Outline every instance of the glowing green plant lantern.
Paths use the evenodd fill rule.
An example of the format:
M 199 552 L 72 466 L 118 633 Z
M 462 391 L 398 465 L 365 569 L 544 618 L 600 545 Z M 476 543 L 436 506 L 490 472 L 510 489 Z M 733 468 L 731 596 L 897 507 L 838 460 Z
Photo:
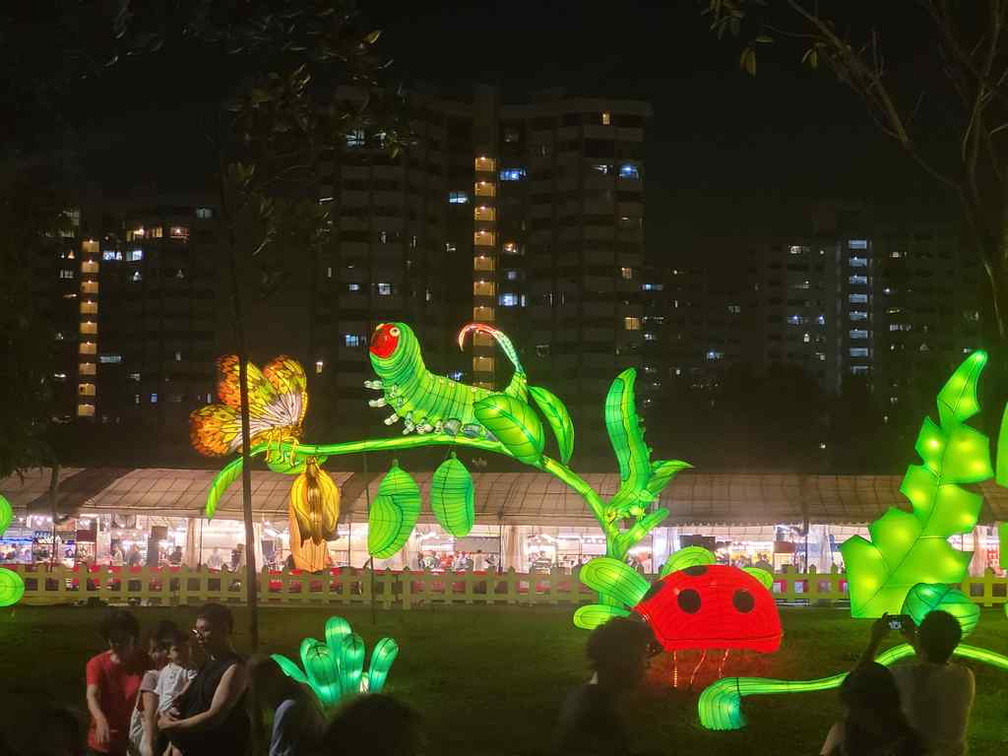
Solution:
M 982 482 L 993 475 L 987 437 L 965 423 L 980 410 L 976 395 L 977 383 L 987 359 L 984 352 L 978 350 L 963 362 L 938 394 L 939 424 L 926 417 L 917 440 L 916 449 L 924 464 L 909 466 L 900 489 L 911 503 L 912 512 L 892 508 L 869 526 L 871 542 L 857 535 L 843 543 L 841 550 L 846 564 L 851 600 L 851 612 L 854 617 L 878 617 L 885 613 L 898 614 L 910 589 L 918 583 L 961 583 L 973 554 L 954 549 L 947 540 L 951 535 L 968 533 L 976 526 L 983 497 L 961 488 L 961 484 Z
M 23 597 L 25 588 L 23 580 L 20 575 L 6 568 L 0 568 L 0 607 L 14 606 Z M 0 536 L 4 532 L 13 520 L 13 510 L 6 498 L 0 495 Z
M 974 630 L 980 619 L 980 607 L 972 602 L 961 590 L 950 586 L 920 583 L 914 586 L 908 593 L 901 612 L 910 616 L 918 626 L 931 611 L 939 610 L 947 612 L 958 620 L 962 629 L 963 638 L 967 636 Z
M 541 387 L 529 386 L 529 393 L 547 420 L 556 439 L 561 463 L 567 464 L 572 456 L 574 445 L 574 430 L 572 421 L 563 402 L 549 391 Z
M 743 728 L 746 722 L 741 706 L 741 699 L 746 696 L 776 694 L 795 694 L 834 689 L 840 686 L 848 673 L 844 672 L 816 680 L 791 681 L 756 678 L 723 678 L 714 682 L 703 691 L 698 701 L 698 712 L 701 725 L 710 730 L 737 730 Z M 1004 671 L 1008 671 L 1008 656 L 984 649 L 966 645 L 959 645 L 954 652 L 958 656 L 991 665 Z M 878 663 L 888 666 L 901 659 L 912 656 L 914 652 L 911 646 L 902 644 L 879 655 L 876 659 Z
M 326 642 L 310 638 L 303 639 L 300 649 L 303 670 L 294 662 L 283 655 L 275 654 L 271 657 L 289 677 L 310 687 L 324 707 L 331 708 L 344 699 L 362 692 L 382 692 L 390 669 L 398 654 L 398 645 L 391 638 L 382 638 L 376 643 L 372 656 L 369 670 L 364 672 L 365 645 L 360 636 L 354 633 L 345 619 L 333 616 L 326 623 Z
M 663 578 L 673 572 L 695 566 L 715 565 L 716 561 L 714 554 L 707 549 L 697 546 L 689 546 L 672 553 L 662 568 L 659 577 Z
M 440 465 L 432 476 L 430 499 L 431 508 L 441 526 L 454 537 L 465 537 L 472 529 L 475 517 L 474 506 L 474 488 L 472 478 L 464 464 L 457 459 L 453 451 L 449 458 Z
M 372 504 L 369 516 L 368 548 L 371 555 L 377 558 L 389 558 L 403 548 L 418 519 L 422 504 L 420 490 L 413 478 L 399 467 L 397 461 L 393 461 L 391 469 L 383 478 L 379 486 L 377 495 Z

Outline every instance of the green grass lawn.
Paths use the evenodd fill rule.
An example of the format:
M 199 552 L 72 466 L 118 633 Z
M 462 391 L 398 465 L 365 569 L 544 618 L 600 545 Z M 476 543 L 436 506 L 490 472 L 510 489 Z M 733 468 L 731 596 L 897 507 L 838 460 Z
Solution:
M 556 713 L 567 689 L 586 678 L 583 656 L 586 633 L 573 627 L 570 608 L 473 607 L 445 606 L 409 611 L 378 612 L 374 625 L 368 609 L 340 610 L 370 647 L 384 634 L 397 639 L 402 649 L 390 675 L 387 691 L 416 707 L 425 717 L 433 755 L 546 754 Z M 748 756 L 816 753 L 839 710 L 835 692 L 748 698 L 742 705 L 750 724 L 744 731 L 724 733 L 701 730 L 695 713 L 699 684 L 692 692 L 684 688 L 698 657 L 694 653 L 680 660 L 680 689 L 670 689 L 671 660 L 662 656 L 654 662 L 650 687 L 632 713 L 640 748 L 658 753 Z M 103 609 L 20 607 L 0 613 L 0 678 L 8 691 L 15 679 L 43 687 L 57 699 L 83 707 L 83 672 L 85 660 L 102 647 L 96 628 Z M 750 653 L 729 659 L 726 673 L 806 680 L 848 669 L 862 650 L 870 623 L 852 620 L 842 609 L 782 609 L 786 638 L 779 653 L 764 658 Z M 1008 740 L 1008 673 L 976 665 L 978 698 L 972 717 L 971 752 L 975 756 L 1004 754 Z M 321 638 L 324 620 L 334 612 L 324 609 L 271 608 L 262 610 L 262 650 L 296 657 L 301 638 L 309 635 Z M 986 611 L 969 643 L 1008 654 L 1008 621 L 1002 612 Z M 189 624 L 193 609 L 137 609 L 144 628 L 165 617 Z M 237 647 L 243 648 L 245 616 L 237 610 Z M 703 668 L 713 673 L 718 660 L 711 658 Z

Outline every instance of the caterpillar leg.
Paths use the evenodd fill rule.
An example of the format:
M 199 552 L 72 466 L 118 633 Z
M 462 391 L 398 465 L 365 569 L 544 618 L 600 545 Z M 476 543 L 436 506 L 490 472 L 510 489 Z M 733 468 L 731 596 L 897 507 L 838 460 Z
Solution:
M 368 406 L 375 408 L 385 407 L 388 403 L 384 397 L 372 400 L 368 400 Z
M 443 422 L 443 431 L 449 435 L 454 436 L 458 434 L 461 428 L 461 422 L 456 419 L 450 419 Z
M 374 390 L 381 390 L 384 388 L 383 381 L 379 379 L 374 380 L 365 380 L 363 385 L 366 388 Z
M 404 422 L 403 435 L 407 435 L 414 431 L 415 427 L 411 420 L 407 418 Z
M 481 436 L 484 430 L 482 426 L 475 424 L 467 424 L 461 427 L 461 431 L 463 435 L 469 438 L 477 438 Z
M 399 415 L 393 412 L 391 415 L 384 419 L 384 423 L 389 426 L 393 424 L 399 420 Z
M 434 428 L 432 425 L 426 422 L 423 422 L 416 426 L 417 432 L 420 434 L 425 434 L 433 432 Z

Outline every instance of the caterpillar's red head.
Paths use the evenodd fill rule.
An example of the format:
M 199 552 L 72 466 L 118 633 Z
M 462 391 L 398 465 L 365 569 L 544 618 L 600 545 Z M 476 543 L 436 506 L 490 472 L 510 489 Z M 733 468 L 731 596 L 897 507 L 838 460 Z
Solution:
M 370 352 L 376 356 L 382 358 L 387 358 L 391 356 L 399 345 L 401 331 L 397 324 L 393 323 L 382 323 L 377 326 L 372 336 L 370 344 Z

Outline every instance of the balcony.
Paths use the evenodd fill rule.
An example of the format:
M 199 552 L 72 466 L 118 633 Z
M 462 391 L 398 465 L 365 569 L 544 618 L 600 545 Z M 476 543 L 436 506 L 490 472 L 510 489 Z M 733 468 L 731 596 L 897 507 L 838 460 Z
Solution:
M 80 375 L 89 376 L 95 376 L 97 371 L 96 368 L 96 364 L 92 362 L 82 362 L 79 366 L 79 371 Z
M 474 358 L 473 364 L 474 372 L 479 373 L 493 373 L 495 368 L 495 358 L 487 356 L 479 356 Z
M 88 335 L 97 335 L 98 331 L 98 324 L 93 321 L 85 321 L 80 323 L 80 333 Z
M 96 388 L 94 383 L 82 383 L 78 385 L 78 394 L 83 397 L 94 397 L 96 394 Z
M 495 172 L 496 168 L 496 161 L 492 158 L 484 156 L 480 156 L 475 159 L 474 166 L 476 172 Z
M 79 354 L 84 355 L 95 355 L 97 352 L 97 347 L 96 342 L 86 341 L 79 344 Z
M 474 188 L 474 192 L 475 196 L 492 198 L 496 196 L 496 187 L 494 183 L 482 180 L 475 183 Z
M 496 235 L 492 232 L 484 230 L 479 230 L 474 232 L 474 245 L 482 247 L 491 247 L 495 245 L 496 241 Z
M 86 254 L 97 255 L 99 252 L 99 245 L 97 241 L 92 239 L 89 239 L 82 242 L 82 251 Z
M 474 208 L 474 219 L 478 221 L 492 222 L 496 220 L 495 208 L 481 205 Z
M 84 274 L 98 274 L 99 270 L 99 263 L 95 260 L 86 260 L 81 262 L 81 272 Z
M 92 404 L 88 404 L 82 403 L 77 405 L 77 417 L 93 417 L 95 414 L 95 406 Z
M 494 308 L 485 306 L 477 306 L 473 308 L 473 319 L 478 322 L 482 322 L 487 323 L 495 321 L 495 312 Z
M 82 281 L 81 286 L 81 292 L 85 294 L 90 294 L 97 295 L 99 291 L 99 285 L 97 281 Z
M 98 303 L 92 300 L 85 300 L 80 303 L 80 313 L 83 315 L 98 315 Z
M 495 296 L 495 285 L 493 281 L 480 280 L 474 281 L 473 288 L 473 292 L 474 296 L 492 297 Z
M 493 258 L 485 255 L 479 254 L 474 259 L 474 270 L 482 272 L 491 272 L 495 270 L 495 266 Z

